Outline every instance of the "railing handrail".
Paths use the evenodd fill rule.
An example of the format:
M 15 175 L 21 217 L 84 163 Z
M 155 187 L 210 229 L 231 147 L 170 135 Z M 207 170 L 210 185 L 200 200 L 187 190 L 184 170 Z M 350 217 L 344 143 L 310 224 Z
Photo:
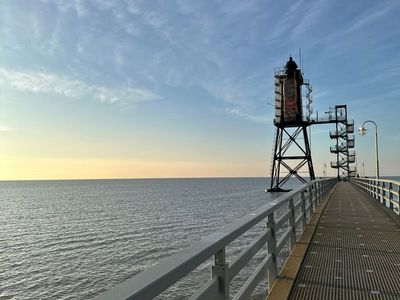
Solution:
M 380 178 L 378 179 L 374 177 L 356 177 L 352 179 L 359 180 L 372 180 L 381 182 L 385 182 L 395 184 L 400 186 L 400 182 L 398 181 L 397 181 L 390 179 L 384 179 Z
M 291 201 L 300 194 L 315 189 L 315 196 L 310 194 L 310 199 L 318 200 L 330 185 L 331 187 L 337 180 L 334 178 L 311 181 L 303 186 L 284 194 L 244 216 L 238 220 L 225 226 L 220 230 L 207 236 L 190 246 L 163 260 L 156 265 L 140 273 L 125 281 L 96 298 L 97 300 L 110 299 L 151 299 L 155 297 L 193 270 L 220 251 L 223 250 L 225 256 L 225 247 L 237 238 L 271 215 L 284 205 Z M 228 282 L 231 278 L 228 277 Z M 265 234 L 272 234 L 269 232 Z
M 359 187 L 363 189 L 371 196 L 378 200 L 382 204 L 388 207 L 397 214 L 400 214 L 400 182 L 394 180 L 388 179 L 384 179 L 361 177 L 355 177 L 350 180 Z

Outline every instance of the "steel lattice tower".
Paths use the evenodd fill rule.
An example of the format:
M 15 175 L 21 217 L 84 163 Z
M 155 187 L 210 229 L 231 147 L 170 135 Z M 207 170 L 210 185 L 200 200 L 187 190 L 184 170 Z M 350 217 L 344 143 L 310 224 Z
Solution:
M 347 119 L 347 105 L 336 105 L 335 108 L 327 112 L 328 116 L 324 118 L 318 118 L 318 112 L 316 118 L 312 118 L 311 96 L 312 88 L 310 82 L 304 79 L 301 71 L 291 57 L 290 57 L 283 70 L 276 71 L 274 76 L 275 94 L 275 113 L 274 124 L 276 129 L 271 160 L 271 184 L 268 192 L 275 192 L 288 191 L 283 187 L 291 178 L 295 178 L 303 183 L 307 182 L 305 174 L 309 177 L 310 180 L 314 180 L 315 176 L 311 153 L 310 142 L 307 130 L 309 126 L 317 124 L 325 124 L 334 123 L 336 126 L 336 130 L 330 132 L 330 137 L 336 140 L 336 145 L 332 146 L 330 150 L 336 155 L 336 161 L 331 163 L 331 168 L 337 168 L 337 175 L 339 179 L 346 179 L 351 176 L 355 176 L 355 168 L 349 165 L 355 162 L 355 152 L 350 150 L 354 145 L 354 135 L 348 135 L 354 132 L 354 122 Z M 302 86 L 305 86 L 306 102 L 306 111 L 303 117 L 302 90 Z
M 271 168 L 271 187 L 267 190 L 273 192 L 286 190 L 281 187 L 293 177 L 304 183 L 308 182 L 300 172 L 303 166 L 307 166 L 309 175 L 311 180 L 315 179 L 309 142 L 307 128 L 310 125 L 309 120 L 303 120 L 302 95 L 301 93 L 304 82 L 302 74 L 296 63 L 290 57 L 283 70 L 275 72 L 275 116 L 274 123 L 276 130 Z M 309 119 L 309 114 L 306 118 Z M 306 84 L 310 87 L 309 83 Z

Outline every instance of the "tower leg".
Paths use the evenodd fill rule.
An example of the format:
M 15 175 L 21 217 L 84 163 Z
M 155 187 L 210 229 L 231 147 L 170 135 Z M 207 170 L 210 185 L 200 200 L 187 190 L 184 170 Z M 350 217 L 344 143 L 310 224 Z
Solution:
M 315 179 L 310 147 L 307 131 L 307 126 L 302 126 L 300 127 L 292 127 L 293 131 L 289 131 L 289 128 L 277 127 L 277 132 L 273 151 L 274 151 L 271 173 L 271 185 L 267 192 L 275 192 L 290 191 L 283 186 L 293 177 L 297 178 L 302 183 L 306 183 L 307 181 L 301 174 L 301 170 L 306 164 L 308 168 L 308 173 L 311 180 Z M 289 151 L 292 153 L 297 151 L 300 154 L 294 155 L 287 155 L 289 148 L 294 148 L 295 151 Z M 304 146 L 299 141 L 299 135 L 301 138 L 301 132 L 304 142 Z M 283 171 L 287 173 L 282 177 Z M 287 136 L 287 140 L 283 138 Z
M 271 173 L 271 182 L 270 189 L 267 190 L 270 191 L 277 191 L 273 189 L 275 188 L 273 187 L 277 187 L 279 184 L 280 166 L 281 167 L 280 155 L 282 147 L 282 141 L 283 129 L 278 127 L 276 129 L 276 135 L 274 145 L 274 150 L 273 148 L 274 153 L 273 157 Z
M 305 147 L 307 159 L 308 166 L 309 172 L 310 180 L 315 180 L 315 175 L 312 160 L 311 154 L 311 150 L 310 146 L 306 127 L 303 127 L 303 134 Z

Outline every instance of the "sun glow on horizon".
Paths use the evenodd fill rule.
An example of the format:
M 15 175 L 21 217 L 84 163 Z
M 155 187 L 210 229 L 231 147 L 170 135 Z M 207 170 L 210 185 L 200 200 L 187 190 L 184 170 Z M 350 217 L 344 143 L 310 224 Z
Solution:
M 0 180 L 30 180 L 63 179 L 114 179 L 131 178 L 135 179 L 148 178 L 190 178 L 213 177 L 249 177 L 249 172 L 256 175 L 251 177 L 262 177 L 266 176 L 265 169 L 256 164 L 250 165 L 215 163 L 187 162 L 174 161 L 176 162 L 139 162 L 135 161 L 108 159 L 110 160 L 94 159 L 44 158 L 26 157 L 5 157 L 1 157 L 2 167 L 0 174 Z

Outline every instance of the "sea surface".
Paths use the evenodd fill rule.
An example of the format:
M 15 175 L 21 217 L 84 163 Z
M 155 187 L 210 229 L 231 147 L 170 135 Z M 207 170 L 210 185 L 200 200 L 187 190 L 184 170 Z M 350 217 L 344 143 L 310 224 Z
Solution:
M 212 179 L 75 180 L 57 181 L 0 181 L 0 300 L 11 299 L 90 299 L 188 246 L 201 238 L 218 230 L 222 227 L 268 202 L 278 195 L 264 192 L 269 186 L 269 178 L 220 178 Z M 210 261 L 207 261 L 194 271 L 184 280 L 173 286 L 161 295 L 158 299 L 185 299 L 210 278 Z M 239 253 L 251 239 L 258 235 L 257 228 L 227 248 L 228 259 Z M 250 274 L 250 270 L 244 269 L 230 285 L 234 293 Z M 261 251 L 249 265 L 257 265 L 266 252 Z M 264 279 L 254 294 L 262 294 L 267 287 Z
M 12 181 L 0 182 L 0 299 L 90 299 L 178 251 L 271 200 L 271 193 L 264 193 L 270 182 L 265 178 L 220 178 L 214 179 L 77 180 L 55 181 Z M 160 299 L 185 299 L 193 290 L 209 278 L 210 266 L 206 262 L 188 280 L 171 288 Z M 233 245 L 229 252 L 238 253 L 241 247 Z

